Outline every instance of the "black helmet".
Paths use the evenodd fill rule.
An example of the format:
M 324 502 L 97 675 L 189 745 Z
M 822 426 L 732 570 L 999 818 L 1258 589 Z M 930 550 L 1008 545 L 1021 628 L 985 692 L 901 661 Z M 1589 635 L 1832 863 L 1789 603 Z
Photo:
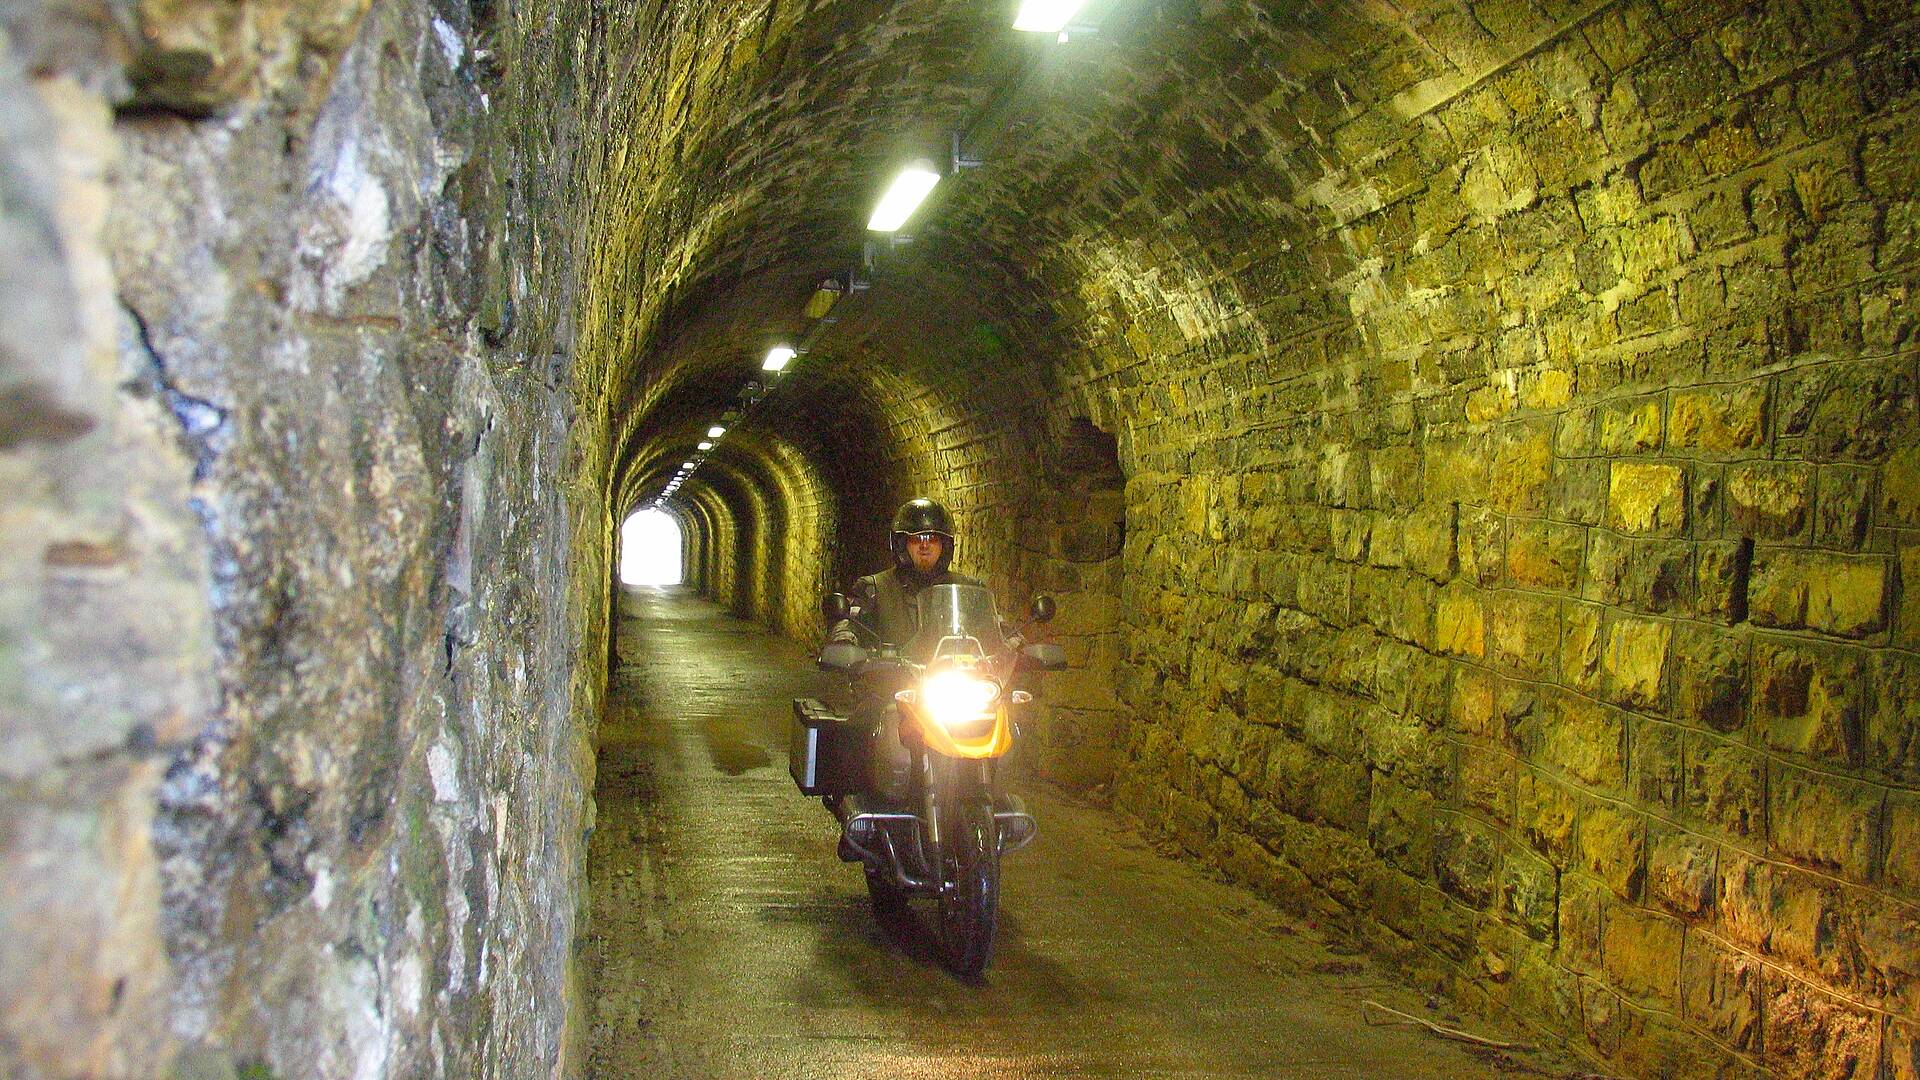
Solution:
M 934 570 L 936 574 L 945 572 L 953 557 L 955 545 L 955 536 L 950 515 L 940 503 L 926 498 L 916 498 L 902 505 L 893 520 L 890 538 L 890 547 L 898 565 L 904 568 L 912 565 L 906 547 L 906 538 L 911 535 L 932 532 L 945 538 L 942 555 Z

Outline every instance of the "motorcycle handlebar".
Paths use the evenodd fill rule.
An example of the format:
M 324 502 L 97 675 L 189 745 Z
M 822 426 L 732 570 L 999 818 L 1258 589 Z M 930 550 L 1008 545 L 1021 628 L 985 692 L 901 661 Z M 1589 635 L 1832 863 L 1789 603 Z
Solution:
M 890 649 L 881 650 L 877 655 L 850 643 L 834 643 L 823 649 L 818 661 L 820 667 L 841 671 L 851 677 L 860 678 L 914 670 L 920 666 L 898 655 L 897 651 Z M 1028 645 L 1019 633 L 1007 638 L 1005 651 L 985 660 L 982 666 L 1006 679 L 1021 668 L 1037 668 L 1041 670 L 1058 670 L 1066 666 L 1064 654 L 1057 644 Z

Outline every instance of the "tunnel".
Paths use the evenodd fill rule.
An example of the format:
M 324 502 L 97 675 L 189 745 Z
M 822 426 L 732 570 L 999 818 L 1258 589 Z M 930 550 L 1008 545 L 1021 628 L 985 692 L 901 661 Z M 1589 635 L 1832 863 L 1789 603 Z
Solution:
M 1089 0 L 1042 31 L 1016 29 L 1014 0 L 62 0 L 0 6 L 0 532 L 12 552 L 0 579 L 0 1072 L 24 1077 L 570 1077 L 629 1074 L 595 1056 L 599 1027 L 669 1028 L 602 984 L 613 947 L 641 983 L 691 970 L 676 933 L 822 945 L 782 954 L 791 988 L 899 966 L 940 1006 L 874 1005 L 970 1018 L 1001 1002 L 1066 1048 L 1021 1075 L 1133 1075 L 1057 1019 L 1146 987 L 1168 1025 L 1217 1006 L 1318 1068 L 1165 1066 L 1160 1075 L 1426 1075 L 1423 1054 L 1461 1053 L 1457 1076 L 1521 1067 L 1486 1043 L 1538 1046 L 1543 1075 L 1915 1078 L 1920 1067 L 1920 6 L 1907 0 Z M 847 911 L 860 879 L 834 861 L 832 822 L 791 789 L 779 729 L 731 728 L 726 694 L 809 694 L 826 596 L 887 565 L 894 509 L 919 495 L 952 511 L 955 562 L 1014 612 L 1051 595 L 1067 669 L 1046 675 L 1007 772 L 1043 809 L 1031 866 L 1057 856 L 1085 891 L 1045 893 L 1119 919 L 1091 935 L 1240 983 L 1090 981 L 1028 879 L 1006 879 L 1023 937 L 983 986 L 946 979 Z M 724 828 L 637 868 L 603 863 L 738 795 L 815 828 L 794 899 L 655 926 L 595 905 L 727 854 Z M 688 1005 L 681 1075 L 1015 1075 L 876 1027 L 878 1065 L 724 1064 L 730 1033 Z M 1373 1069 L 1325 1066 L 1307 1035 L 1258 1027 L 1293 994 L 1267 968 L 1314 982 L 1336 1027 L 1364 1029 L 1392 1004 L 1412 1049 Z M 618 575 L 622 523 L 653 509 L 679 528 L 684 586 L 627 586 Z M 868 228 L 887 185 L 913 161 L 939 179 L 902 226 Z M 1149 939 L 1111 899 L 1146 882 L 1174 937 Z M 1073 865 L 1072 837 L 1113 854 Z M 708 771 L 674 780 L 672 752 Z

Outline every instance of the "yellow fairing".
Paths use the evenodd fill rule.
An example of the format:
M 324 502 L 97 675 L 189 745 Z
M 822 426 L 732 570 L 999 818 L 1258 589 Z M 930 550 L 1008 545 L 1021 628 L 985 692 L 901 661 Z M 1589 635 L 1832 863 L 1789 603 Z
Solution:
M 980 734 L 957 737 L 930 716 L 921 708 L 917 692 L 910 689 L 897 692 L 896 697 L 905 718 L 917 728 L 927 749 L 950 757 L 966 759 L 982 759 L 1002 756 L 1012 747 L 1013 737 L 1009 711 L 1004 698 L 994 702 L 992 723 L 982 729 Z

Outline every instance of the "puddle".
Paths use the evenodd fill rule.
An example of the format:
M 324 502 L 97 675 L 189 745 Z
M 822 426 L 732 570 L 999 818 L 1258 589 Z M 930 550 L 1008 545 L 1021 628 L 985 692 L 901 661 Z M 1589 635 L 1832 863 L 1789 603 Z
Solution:
M 761 726 L 749 720 L 730 718 L 713 718 L 702 721 L 701 727 L 709 753 L 716 767 L 728 776 L 737 776 L 754 769 L 769 767 L 773 761 L 766 747 L 750 739 L 750 732 Z

